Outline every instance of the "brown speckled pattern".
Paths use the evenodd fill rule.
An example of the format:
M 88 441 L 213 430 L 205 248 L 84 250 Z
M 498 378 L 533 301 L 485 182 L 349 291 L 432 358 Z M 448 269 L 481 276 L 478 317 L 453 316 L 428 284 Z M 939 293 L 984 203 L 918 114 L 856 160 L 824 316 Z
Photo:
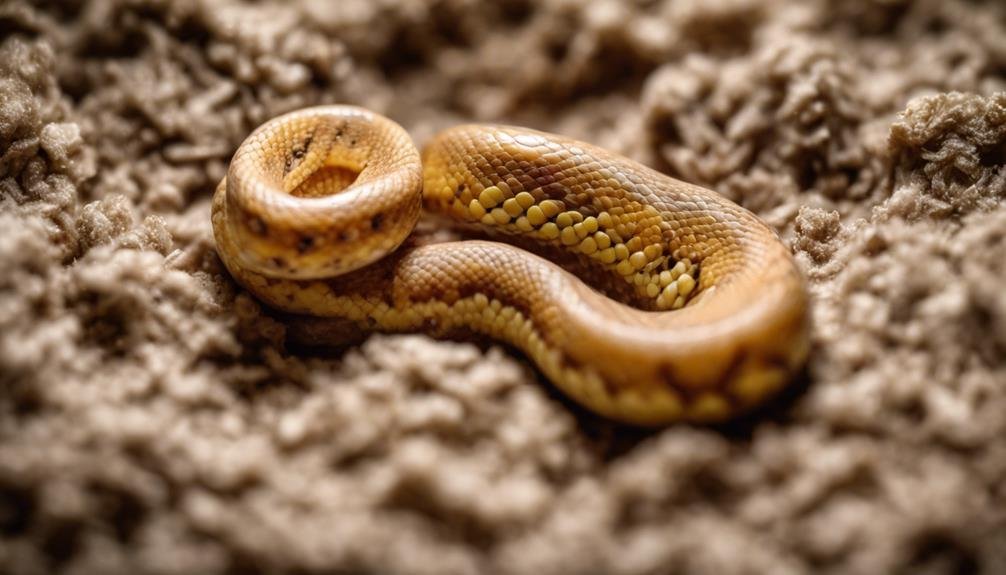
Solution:
M 299 111 L 271 121 L 251 135 L 238 150 L 214 200 L 213 223 L 219 251 L 229 270 L 243 285 L 272 306 L 296 313 L 342 318 L 355 328 L 385 331 L 422 331 L 440 336 L 487 335 L 520 347 L 558 387 L 582 404 L 609 417 L 638 424 L 723 420 L 761 403 L 788 383 L 807 355 L 807 297 L 802 276 L 777 236 L 751 213 L 708 190 L 678 181 L 609 152 L 571 139 L 520 128 L 464 125 L 444 131 L 426 146 L 421 161 L 406 133 L 391 121 L 353 107 L 325 107 Z M 416 222 L 421 189 L 425 208 L 449 215 L 460 222 L 551 249 L 567 249 L 608 294 L 634 289 L 633 307 L 607 298 L 558 266 L 515 246 L 485 241 L 452 242 L 400 250 L 373 262 L 399 245 Z

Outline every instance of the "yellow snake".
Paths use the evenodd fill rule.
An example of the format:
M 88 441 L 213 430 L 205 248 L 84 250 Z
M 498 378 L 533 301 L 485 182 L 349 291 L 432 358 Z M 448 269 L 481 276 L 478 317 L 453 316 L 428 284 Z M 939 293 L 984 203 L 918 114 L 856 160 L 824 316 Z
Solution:
M 808 299 L 803 278 L 786 247 L 769 227 L 748 211 L 709 190 L 675 180 L 621 156 L 572 139 L 523 128 L 477 125 L 456 126 L 433 137 L 420 156 L 406 131 L 391 120 L 358 107 L 328 106 L 300 110 L 271 120 L 253 132 L 237 150 L 213 200 L 212 222 L 219 255 L 235 279 L 267 304 L 294 314 L 328 317 L 343 331 L 425 332 L 438 337 L 487 336 L 519 347 L 568 397 L 607 417 L 636 424 L 721 421 L 758 405 L 786 385 L 803 364 L 808 351 Z M 400 246 L 410 234 L 423 208 L 518 245 L 479 240 Z

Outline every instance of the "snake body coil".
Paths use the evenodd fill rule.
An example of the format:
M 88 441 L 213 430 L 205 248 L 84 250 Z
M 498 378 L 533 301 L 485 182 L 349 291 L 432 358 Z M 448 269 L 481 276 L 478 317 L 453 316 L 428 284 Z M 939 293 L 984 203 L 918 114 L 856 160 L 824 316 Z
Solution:
M 344 330 L 421 331 L 438 336 L 486 335 L 520 347 L 552 382 L 578 402 L 608 417 L 638 424 L 722 420 L 760 404 L 790 381 L 805 359 L 808 348 L 807 297 L 804 282 L 789 253 L 774 233 L 751 213 L 711 191 L 676 180 L 589 144 L 532 130 L 497 126 L 459 126 L 438 134 L 419 155 L 406 132 L 392 121 L 357 107 L 331 106 L 302 110 L 271 120 L 252 133 L 237 151 L 213 201 L 213 228 L 220 256 L 233 276 L 260 299 L 289 313 L 338 318 Z M 423 204 L 426 209 L 511 240 L 523 247 L 490 241 L 449 242 L 395 250 L 411 232 Z M 534 248 L 562 266 L 522 249 Z

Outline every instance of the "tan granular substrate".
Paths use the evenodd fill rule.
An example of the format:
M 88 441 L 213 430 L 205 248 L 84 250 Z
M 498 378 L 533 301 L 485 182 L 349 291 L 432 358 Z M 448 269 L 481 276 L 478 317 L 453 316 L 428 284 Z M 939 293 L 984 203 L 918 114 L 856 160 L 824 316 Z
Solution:
M 582 1 L 354 0 L 244 3 L 192 0 L 8 1 L 0 12 L 0 573 L 141 573 L 283 572 L 724 574 L 739 573 L 1006 573 L 1006 54 L 1006 9 L 1002 3 L 955 0 Z M 331 357 L 284 347 L 285 325 L 234 286 L 215 257 L 209 226 L 209 197 L 235 147 L 254 126 L 281 112 L 321 102 L 356 102 L 405 124 L 420 143 L 441 127 L 462 121 L 506 121 L 562 132 L 628 154 L 676 176 L 713 188 L 762 215 L 794 248 L 814 295 L 814 349 L 804 382 L 772 408 L 738 424 L 716 429 L 679 426 L 647 434 L 606 424 L 566 403 L 520 358 L 505 350 L 410 336 L 380 337 Z

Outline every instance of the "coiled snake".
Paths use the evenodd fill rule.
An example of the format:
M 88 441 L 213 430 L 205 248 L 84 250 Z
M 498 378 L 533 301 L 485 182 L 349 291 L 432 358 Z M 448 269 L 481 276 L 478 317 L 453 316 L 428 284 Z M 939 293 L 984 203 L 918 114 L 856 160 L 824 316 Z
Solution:
M 347 105 L 304 109 L 271 120 L 253 132 L 237 150 L 213 200 L 212 222 L 219 255 L 235 279 L 267 304 L 292 313 L 336 318 L 344 330 L 421 331 L 437 336 L 483 335 L 512 344 L 522 350 L 554 384 L 582 405 L 615 420 L 650 425 L 679 421 L 720 421 L 754 407 L 785 386 L 802 365 L 808 352 L 808 301 L 804 281 L 788 250 L 768 227 L 748 211 L 710 191 L 671 178 L 605 150 L 564 137 L 515 127 L 468 125 L 448 129 L 431 139 L 420 156 L 406 131 L 383 116 Z M 410 234 L 423 208 L 519 245 L 473 240 L 398 248 Z

